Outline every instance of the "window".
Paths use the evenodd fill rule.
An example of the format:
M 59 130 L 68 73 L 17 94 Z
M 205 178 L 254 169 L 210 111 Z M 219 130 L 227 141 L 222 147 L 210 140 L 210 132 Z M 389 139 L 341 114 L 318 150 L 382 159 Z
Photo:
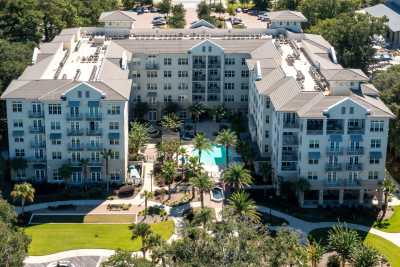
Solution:
M 178 88 L 180 90 L 187 90 L 188 88 L 188 84 L 186 83 L 179 83 Z
M 155 83 L 148 83 L 147 86 L 147 90 L 157 90 L 157 84 Z
M 373 132 L 383 132 L 384 125 L 384 121 L 379 121 L 373 120 L 372 122 L 371 120 L 370 131 Z
M 18 157 L 24 157 L 25 156 L 25 152 L 24 149 L 15 149 L 15 156 Z
M 308 175 L 307 176 L 309 180 L 318 180 L 318 175 L 314 172 L 308 172 Z
M 188 58 L 178 58 L 178 65 L 188 65 Z
M 119 145 L 119 139 L 110 139 L 109 144 L 112 145 Z
M 248 90 L 249 88 L 249 84 L 247 83 L 241 83 L 241 90 Z
M 164 86 L 164 90 L 171 90 L 172 88 L 172 87 L 171 83 L 165 83 Z
M 349 113 L 352 114 L 354 114 L 354 107 L 350 107 L 349 109 Z
M 335 172 L 328 172 L 328 182 L 336 182 L 337 178 L 337 173 Z
M 379 164 L 380 162 L 380 161 L 379 157 L 377 157 L 371 156 L 370 159 L 370 164 Z
M 241 60 L 241 64 L 244 65 L 246 65 L 246 58 L 242 58 Z
M 61 129 L 61 125 L 60 121 L 51 121 L 50 126 L 51 130 L 59 130 Z
M 269 115 L 266 115 L 266 117 L 265 121 L 268 125 L 270 121 L 270 119 Z
M 90 91 L 86 91 L 85 93 L 85 97 L 88 98 L 90 98 Z
M 62 142 L 61 139 L 52 139 L 51 141 L 52 145 L 61 145 Z
M 22 103 L 17 102 L 13 102 L 12 105 L 12 111 L 15 112 L 22 112 Z
M 49 115 L 60 115 L 61 113 L 61 104 L 49 104 L 48 107 L 48 111 Z
M 232 95 L 225 95 L 224 98 L 224 102 L 234 102 L 234 96 Z
M 377 180 L 379 175 L 378 176 L 378 171 L 369 171 L 368 175 L 368 179 L 371 180 Z
M 319 160 L 317 159 L 309 159 L 308 162 L 310 165 L 317 165 L 319 162 Z
M 63 181 L 63 179 L 60 174 L 59 169 L 54 169 L 53 172 L 53 180 L 58 181 Z
M 357 180 L 359 177 L 359 173 L 357 172 L 349 172 L 349 180 L 352 181 Z
M 270 108 L 270 98 L 266 98 L 266 108 Z
M 146 76 L 147 74 L 147 78 L 157 78 L 158 76 L 157 71 L 147 71 Z
M 172 71 L 164 71 L 164 78 L 171 78 L 172 76 Z
M 52 154 L 52 159 L 54 160 L 58 160 L 62 159 L 62 153 L 59 151 L 53 151 Z
M 381 148 L 381 140 L 379 139 L 371 139 L 371 148 Z
M 77 94 L 79 99 L 80 98 L 82 97 L 82 91 L 78 91 Z
M 185 98 L 185 96 L 183 95 L 179 95 L 178 98 L 178 102 L 184 102 Z
M 248 102 L 248 95 L 241 95 L 241 102 Z
M 113 115 L 119 115 L 120 113 L 120 106 L 118 105 L 113 104 L 108 110 L 108 114 Z
M 310 140 L 309 143 L 309 148 L 312 149 L 318 149 L 319 147 L 319 140 Z
M 346 107 L 342 107 L 341 110 L 341 114 L 346 114 Z
M 118 130 L 119 128 L 119 122 L 109 122 L 109 130 Z
M 164 65 L 171 65 L 172 63 L 172 59 L 170 58 L 164 58 Z
M 110 175 L 111 182 L 112 181 L 119 181 L 120 179 L 120 174 L 118 170 L 111 170 Z
M 120 159 L 119 158 L 120 156 L 119 151 L 111 151 L 111 155 L 110 158 L 114 160 Z
M 241 72 L 241 76 L 242 78 L 249 77 L 249 71 L 247 70 L 242 70 Z
M 225 58 L 225 65 L 234 65 L 235 63 L 235 58 Z
M 264 145 L 264 152 L 269 152 L 269 146 L 268 145 Z
M 164 103 L 167 103 L 172 102 L 172 96 L 170 95 L 165 95 L 164 98 Z
M 234 85 L 236 84 L 232 83 L 224 83 L 224 89 L 227 90 L 234 90 Z
M 180 78 L 184 77 L 188 77 L 188 71 L 178 71 L 178 77 Z
M 231 70 L 227 70 L 224 72 L 224 76 L 227 77 L 235 77 L 235 71 Z
M 14 120 L 13 123 L 13 127 L 16 128 L 23 128 L 23 121 L 21 120 Z
M 148 114 L 148 120 L 151 121 L 156 121 L 157 119 L 157 111 L 153 110 L 151 111 L 149 111 Z
M 14 172 L 16 172 L 16 179 L 25 179 L 26 177 L 25 169 L 18 169 Z
M 24 138 L 22 137 L 15 137 L 14 140 L 15 143 L 23 143 L 24 142 Z
M 269 138 L 269 131 L 265 131 L 265 138 Z
M 92 172 L 90 173 L 91 181 L 94 183 L 101 182 L 101 172 Z

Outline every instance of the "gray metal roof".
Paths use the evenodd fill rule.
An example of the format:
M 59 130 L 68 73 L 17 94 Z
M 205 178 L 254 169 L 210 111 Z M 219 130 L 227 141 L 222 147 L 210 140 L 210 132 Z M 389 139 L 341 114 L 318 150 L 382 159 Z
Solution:
M 102 12 L 99 18 L 100 23 L 101 22 L 110 21 L 135 21 L 135 13 L 130 11 L 126 11 L 116 10 L 117 11 Z
M 374 6 L 368 7 L 362 10 L 363 11 L 375 17 L 381 17 L 386 16 L 388 19 L 388 27 L 389 27 L 391 31 L 396 32 L 400 31 L 400 14 L 393 9 L 388 6 L 384 4 L 379 4 Z
M 301 12 L 288 10 L 283 10 L 279 11 L 268 12 L 268 14 L 267 14 L 271 21 L 277 20 L 278 21 L 290 21 L 305 22 L 308 20 L 307 19 Z
M 321 74 L 329 81 L 368 81 L 369 79 L 361 70 L 357 69 L 321 69 Z

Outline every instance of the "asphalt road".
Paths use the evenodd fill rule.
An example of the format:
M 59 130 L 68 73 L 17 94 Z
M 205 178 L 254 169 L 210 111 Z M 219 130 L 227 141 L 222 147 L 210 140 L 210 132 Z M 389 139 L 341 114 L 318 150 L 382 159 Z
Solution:
M 75 266 L 76 267 L 97 267 L 100 260 L 100 257 L 96 256 L 81 256 L 83 257 L 66 258 L 62 260 L 67 260 L 74 264 Z M 46 263 L 38 264 L 25 264 L 25 266 L 23 267 L 47 267 L 48 264 L 50 264 L 50 262 Z

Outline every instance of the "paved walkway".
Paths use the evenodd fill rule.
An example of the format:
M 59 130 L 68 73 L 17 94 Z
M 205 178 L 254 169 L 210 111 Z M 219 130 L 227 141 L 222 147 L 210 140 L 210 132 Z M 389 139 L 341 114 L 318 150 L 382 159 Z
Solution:
M 282 212 L 262 206 L 257 206 L 257 209 L 261 212 L 270 214 L 270 211 L 272 215 L 278 217 L 285 219 L 288 223 L 291 228 L 297 229 L 303 232 L 306 236 L 313 230 L 321 228 L 328 228 L 334 226 L 339 222 L 322 222 L 316 223 L 303 220 Z M 400 247 L 400 233 L 390 233 L 384 232 L 374 228 L 361 225 L 357 224 L 353 224 L 347 223 L 348 227 L 353 229 L 372 233 L 385 239 Z

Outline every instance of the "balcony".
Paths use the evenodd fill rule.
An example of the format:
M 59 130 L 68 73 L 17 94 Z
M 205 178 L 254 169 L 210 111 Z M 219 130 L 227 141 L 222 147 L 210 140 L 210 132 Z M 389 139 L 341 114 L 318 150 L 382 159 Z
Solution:
M 42 126 L 32 126 L 29 128 L 30 132 L 30 133 L 34 133 L 35 134 L 39 133 L 43 133 L 45 132 L 45 128 Z
M 205 81 L 206 79 L 206 75 L 195 75 L 197 76 L 193 76 L 192 81 Z
M 357 187 L 361 186 L 361 184 L 360 180 L 356 179 L 351 180 L 347 179 L 343 179 L 331 180 L 326 179 L 325 181 L 324 179 L 324 186 L 327 187 Z
M 152 63 L 150 62 L 149 64 L 149 62 L 145 64 L 145 69 L 148 70 L 158 70 L 159 68 L 159 64 L 157 63 Z
M 86 147 L 87 150 L 92 151 L 101 150 L 103 149 L 103 145 L 99 143 L 88 143 Z
M 69 159 L 68 161 L 70 165 L 75 166 L 81 166 L 81 160 L 79 159 L 80 160 L 76 159 Z
M 102 120 L 102 114 L 100 113 L 87 113 L 86 115 L 86 119 L 89 120 L 94 121 L 98 121 Z
M 78 144 L 70 143 L 68 145 L 68 150 L 71 151 L 80 151 L 84 150 L 84 146 L 82 144 Z
M 297 165 L 292 165 L 288 166 L 282 166 L 281 169 L 283 171 L 297 171 Z
M 363 168 L 361 167 L 363 167 L 361 163 L 347 163 L 346 166 L 346 170 L 351 171 L 362 171 Z
M 46 146 L 46 142 L 44 141 L 36 142 L 38 141 L 32 141 L 31 144 L 31 148 L 45 148 Z
M 206 68 L 206 64 L 201 62 L 199 63 L 195 63 L 193 64 L 193 68 L 200 69 Z
M 221 77 L 219 76 L 213 76 L 209 75 L 208 77 L 208 81 L 220 81 L 221 79 Z
M 41 163 L 46 162 L 46 156 L 43 156 L 39 157 L 33 157 L 29 158 L 29 162 L 36 163 Z
M 69 128 L 71 129 L 67 129 L 67 135 L 70 136 L 80 136 L 84 135 L 84 131 L 83 129 Z
M 347 154 L 350 155 L 363 155 L 364 153 L 364 147 L 349 147 L 347 150 Z
M 38 111 L 40 112 L 36 111 L 29 111 L 29 118 L 44 118 L 44 112 L 42 111 Z
M 283 125 L 284 128 L 295 129 L 299 128 L 299 122 L 297 121 L 285 121 L 284 120 Z
M 83 120 L 83 116 L 82 114 L 68 113 L 67 112 L 66 119 L 69 121 L 76 121 Z
M 94 159 L 89 159 L 89 164 L 88 164 L 89 166 L 102 167 L 103 165 L 103 164 L 102 160 L 98 159 L 100 160 Z
M 326 151 L 326 153 L 328 156 L 331 155 L 343 155 L 344 152 L 342 147 L 336 148 L 334 148 L 328 147 Z
M 349 134 L 364 134 L 365 132 L 365 128 L 363 127 L 350 127 L 349 125 L 347 132 Z
M 87 129 L 86 133 L 88 137 L 89 136 L 102 136 L 102 130 L 100 129 Z
M 282 143 L 284 146 L 291 145 L 298 145 L 298 137 L 294 135 L 283 135 Z
M 221 63 L 219 62 L 211 62 L 213 63 L 208 63 L 208 68 L 211 69 L 217 69 L 221 68 Z
M 282 161 L 298 161 L 298 156 L 297 152 L 283 152 L 282 155 Z
M 327 172 L 332 171 L 342 171 L 342 164 L 340 163 L 327 163 L 325 167 L 325 169 Z

